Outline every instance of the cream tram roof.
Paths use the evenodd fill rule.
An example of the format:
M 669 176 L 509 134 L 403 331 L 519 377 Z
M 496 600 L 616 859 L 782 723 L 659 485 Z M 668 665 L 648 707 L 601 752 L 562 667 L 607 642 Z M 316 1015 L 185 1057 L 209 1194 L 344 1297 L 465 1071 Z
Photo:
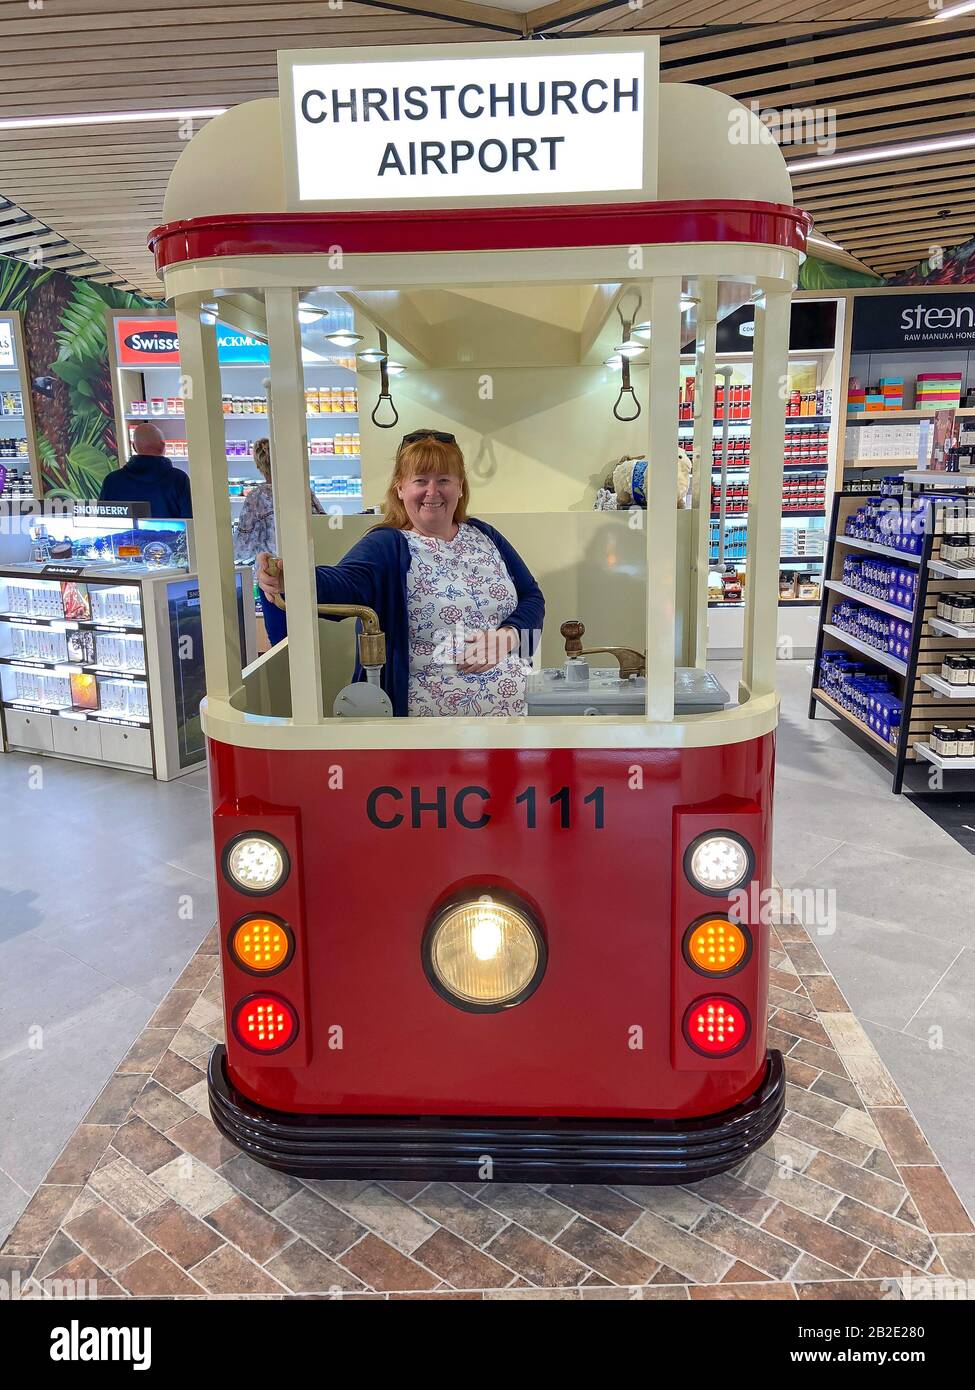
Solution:
M 572 274 L 568 285 L 562 272 L 506 275 L 522 252 L 504 251 L 484 258 L 485 277 L 452 276 L 450 255 L 375 256 L 391 269 L 384 283 L 356 281 L 355 262 L 344 286 L 328 280 L 358 312 L 387 331 L 398 347 L 396 355 L 415 365 L 454 365 L 442 327 L 462 316 L 485 349 L 496 338 L 512 366 L 521 358 L 552 362 L 599 361 L 619 335 L 613 307 L 624 290 L 616 275 Z M 700 85 L 663 82 L 659 87 L 656 202 L 695 206 L 717 200 L 792 207 L 792 184 L 782 153 L 754 113 L 730 96 Z M 250 218 L 283 213 L 287 208 L 280 101 L 273 97 L 238 105 L 202 128 L 187 145 L 172 171 L 164 204 L 165 225 L 235 214 Z M 188 277 L 183 266 L 168 266 L 162 271 L 168 294 L 208 289 L 220 296 L 225 318 L 260 333 L 263 314 L 260 296 L 251 294 L 241 256 L 234 274 L 214 260 L 199 260 Z M 718 277 L 718 319 L 747 301 L 751 288 L 762 274 L 794 281 L 798 252 L 778 246 L 768 259 L 725 244 L 711 259 Z M 293 283 L 313 302 L 316 282 L 293 256 L 289 263 L 283 252 L 275 283 Z M 513 346 L 509 327 L 515 302 L 523 324 L 526 314 L 537 319 L 537 330 Z M 517 282 L 532 279 L 532 306 L 528 309 Z M 430 263 L 425 274 L 414 270 L 417 261 Z M 395 218 L 396 212 L 384 208 L 376 217 Z M 565 199 L 575 205 L 585 204 L 584 195 Z M 273 238 L 260 249 L 274 254 Z M 404 278 L 404 261 L 414 262 Z M 694 293 L 692 277 L 684 283 Z
M 782 152 L 752 111 L 724 93 L 694 84 L 662 83 L 659 90 L 658 201 L 748 200 L 789 205 L 793 202 L 791 182 Z M 164 205 L 164 222 L 225 213 L 266 213 L 283 211 L 286 207 L 279 99 L 271 98 L 240 104 L 207 124 L 191 140 L 179 158 L 170 177 Z M 729 140 L 729 130 L 736 129 L 736 141 Z

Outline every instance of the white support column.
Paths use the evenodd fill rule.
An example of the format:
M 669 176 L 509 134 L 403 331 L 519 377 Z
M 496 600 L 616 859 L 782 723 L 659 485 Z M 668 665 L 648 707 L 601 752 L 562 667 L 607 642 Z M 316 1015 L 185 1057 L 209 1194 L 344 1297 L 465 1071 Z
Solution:
M 240 643 L 226 455 L 225 435 L 215 328 L 201 321 L 201 303 L 199 295 L 186 295 L 175 300 L 180 350 L 180 369 L 184 380 L 185 412 L 195 532 L 196 567 L 199 576 L 202 629 L 207 694 L 214 699 L 228 701 L 242 688 Z
M 670 721 L 674 715 L 674 676 L 676 624 L 676 533 L 678 406 L 680 371 L 680 301 L 681 281 L 679 277 L 653 278 L 649 288 L 651 330 L 648 398 L 647 543 L 647 715 L 649 720 Z
M 785 289 L 768 289 L 763 303 L 756 304 L 753 357 L 752 410 L 742 684 L 749 695 L 760 696 L 774 692 L 776 687 L 775 672 L 778 612 L 778 579 L 781 539 L 781 513 L 784 448 L 784 431 L 791 304 L 791 293 Z
M 267 289 L 265 298 L 270 360 L 272 452 L 272 484 L 279 551 L 285 567 L 292 719 L 297 724 L 318 724 L 323 716 L 317 602 L 311 522 L 310 488 L 303 371 L 297 311 L 298 293 L 291 289 Z
M 713 462 L 717 293 L 717 280 L 708 277 L 700 282 L 700 302 L 697 308 L 697 332 L 693 447 L 692 506 L 693 510 L 691 600 L 689 647 L 696 667 L 706 668 L 708 639 L 708 588 L 712 466 Z

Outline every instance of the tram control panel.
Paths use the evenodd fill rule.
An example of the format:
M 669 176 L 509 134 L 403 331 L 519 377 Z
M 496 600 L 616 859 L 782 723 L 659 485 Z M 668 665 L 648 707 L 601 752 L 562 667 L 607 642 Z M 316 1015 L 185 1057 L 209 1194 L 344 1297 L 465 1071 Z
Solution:
M 626 647 L 582 648 L 581 640 L 585 633 L 584 625 L 578 619 L 561 624 L 560 630 L 566 641 L 566 661 L 562 667 L 546 668 L 528 677 L 528 714 L 543 717 L 564 715 L 644 715 L 646 703 L 645 655 Z M 675 671 L 675 715 L 718 713 L 727 706 L 731 697 L 713 674 L 704 669 L 677 667 Z M 619 670 L 589 666 L 586 655 L 611 654 L 619 659 Z

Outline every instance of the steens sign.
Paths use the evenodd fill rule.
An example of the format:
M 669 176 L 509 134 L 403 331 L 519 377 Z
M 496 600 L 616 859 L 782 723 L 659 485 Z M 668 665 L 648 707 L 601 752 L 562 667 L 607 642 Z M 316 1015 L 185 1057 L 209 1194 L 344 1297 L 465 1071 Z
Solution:
M 909 292 L 902 294 L 864 294 L 855 300 L 852 336 L 852 351 L 925 351 L 936 349 L 959 352 L 970 351 L 975 345 L 975 292 L 960 289 L 950 293 Z

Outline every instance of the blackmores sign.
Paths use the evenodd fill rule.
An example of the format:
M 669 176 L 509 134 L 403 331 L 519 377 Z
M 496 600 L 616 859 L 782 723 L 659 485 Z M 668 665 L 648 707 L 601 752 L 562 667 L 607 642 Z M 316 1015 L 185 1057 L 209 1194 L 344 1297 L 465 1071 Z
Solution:
M 956 293 L 947 294 L 864 295 L 855 300 L 851 346 L 854 352 L 942 349 L 970 350 L 975 347 L 975 293 Z
M 463 200 L 470 203 L 572 201 L 574 195 L 631 200 L 654 196 L 656 156 L 657 42 L 643 40 L 608 52 L 591 43 L 539 52 L 541 45 L 503 44 L 433 50 L 402 50 L 409 57 L 349 61 L 349 50 L 279 54 L 289 204 L 292 208 Z

